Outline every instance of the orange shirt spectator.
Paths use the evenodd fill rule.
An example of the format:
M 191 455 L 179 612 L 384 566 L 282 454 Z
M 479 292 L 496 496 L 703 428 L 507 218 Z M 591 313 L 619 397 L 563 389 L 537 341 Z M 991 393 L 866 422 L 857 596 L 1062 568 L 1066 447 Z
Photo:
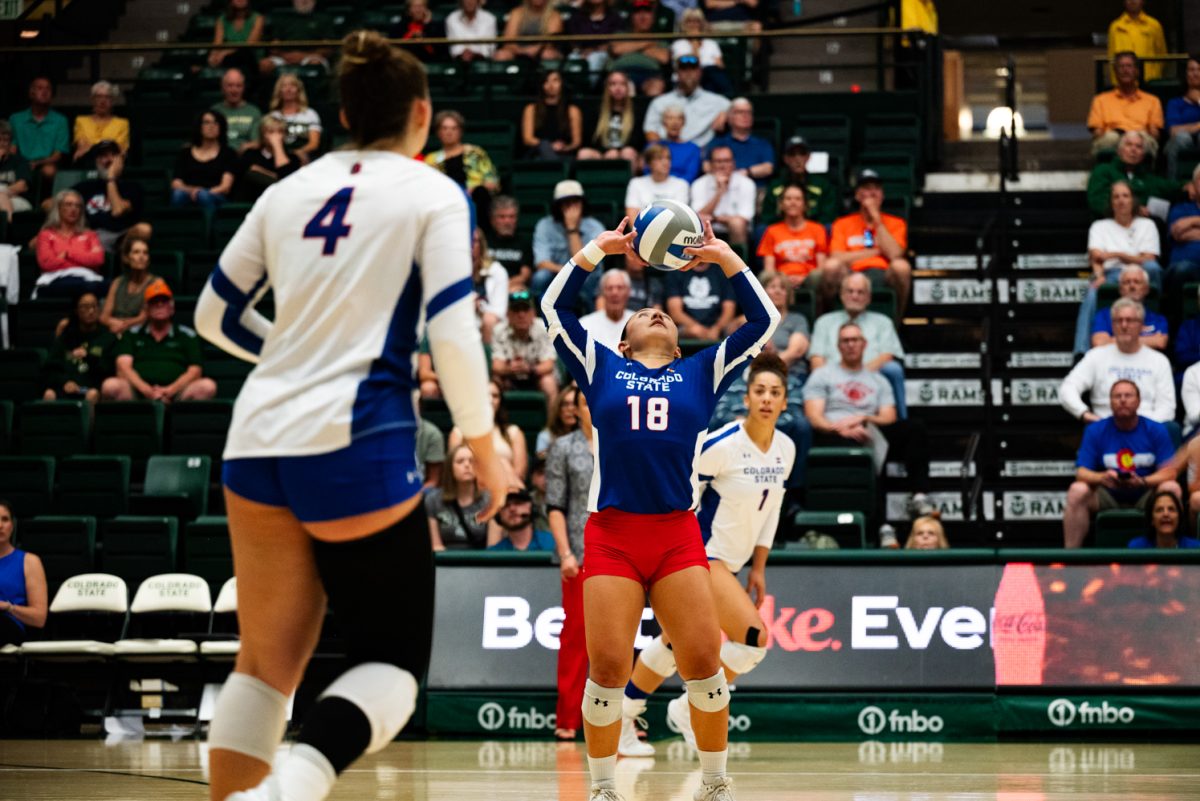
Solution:
M 851 252 L 875 247 L 874 226 L 868 227 L 865 219 L 860 212 L 840 217 L 833 223 L 830 244 L 831 253 Z M 902 218 L 881 212 L 882 223 L 902 250 L 907 248 L 907 224 Z M 856 272 L 868 269 L 889 269 L 889 260 L 881 255 L 858 260 L 851 266 Z
M 818 268 L 818 254 L 825 255 L 828 251 L 828 243 L 824 226 L 814 222 L 805 220 L 798 228 L 793 228 L 785 220 L 774 224 L 767 228 L 760 242 L 757 253 L 760 257 L 773 259 L 775 272 L 802 279 Z
M 1128 131 L 1144 131 L 1155 137 L 1164 127 L 1164 117 L 1161 102 L 1155 95 L 1136 89 L 1130 94 L 1125 94 L 1118 88 L 1098 94 L 1093 99 L 1087 121 L 1087 127 L 1097 134 L 1115 130 Z

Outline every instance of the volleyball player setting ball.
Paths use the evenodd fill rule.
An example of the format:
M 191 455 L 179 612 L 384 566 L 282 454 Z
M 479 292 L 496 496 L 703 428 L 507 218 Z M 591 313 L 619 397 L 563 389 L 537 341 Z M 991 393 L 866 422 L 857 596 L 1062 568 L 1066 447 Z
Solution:
M 692 465 L 707 436 L 707 423 L 719 398 L 770 337 L 780 317 L 742 260 L 706 226 L 694 245 L 679 251 L 687 260 L 716 263 L 730 280 L 747 322 L 726 340 L 683 360 L 677 330 L 669 315 L 657 309 L 641 309 L 628 321 L 616 353 L 595 341 L 579 322 L 573 311 L 580 287 L 607 254 L 637 259 L 627 217 L 614 231 L 605 232 L 584 247 L 558 273 L 541 302 L 553 343 L 583 392 L 592 415 L 596 469 L 593 476 L 583 562 L 585 634 L 590 665 L 582 710 L 594 801 L 621 801 L 614 784 L 625 685 L 630 677 L 630 659 L 647 591 L 656 615 L 671 640 L 680 675 L 684 677 L 702 773 L 695 801 L 732 801 L 732 782 L 726 774 L 729 690 L 720 663 L 720 630 L 707 559 L 693 507 L 698 488 Z
M 794 442 L 774 428 L 787 403 L 787 367 L 777 354 L 761 353 L 751 362 L 745 399 L 748 416 L 711 432 L 705 439 L 695 466 L 704 489 L 697 514 L 710 566 L 710 576 L 720 627 L 728 638 L 719 651 L 727 682 L 753 670 L 766 655 L 766 635 L 758 610 L 766 596 L 765 566 L 779 522 L 786 482 L 795 458 Z M 619 753 L 624 756 L 653 756 L 655 747 L 637 737 L 634 721 L 645 713 L 647 697 L 676 671 L 674 653 L 659 636 L 640 654 L 625 692 Z M 685 695 L 669 703 L 667 715 L 691 745 L 696 746 Z M 745 589 L 738 582 L 737 575 L 749 562 L 750 568 Z
M 414 710 L 419 682 L 427 667 L 432 633 L 433 561 L 421 499 L 422 476 L 415 461 L 416 393 L 414 358 L 422 317 L 446 402 L 474 455 L 477 479 L 493 500 L 480 519 L 492 516 L 506 495 L 503 468 L 493 449 L 486 363 L 475 319 L 469 205 L 452 180 L 412 158 L 426 143 L 431 112 L 424 67 L 375 32 L 358 31 L 345 37 L 338 74 L 342 122 L 351 134 L 351 148 L 327 155 L 264 192 L 223 253 L 195 310 L 197 327 L 208 340 L 256 364 L 237 400 L 225 450 L 224 479 L 238 594 L 241 647 L 234 670 L 218 698 L 209 738 L 212 801 L 318 801 L 327 797 L 338 775 L 362 754 L 380 751 L 399 732 Z M 348 666 L 309 709 L 296 743 L 272 773 L 272 763 L 284 733 L 287 698 L 296 690 L 321 629 L 328 597 L 348 651 Z M 251 308 L 269 284 L 275 292 L 276 318 L 271 324 Z

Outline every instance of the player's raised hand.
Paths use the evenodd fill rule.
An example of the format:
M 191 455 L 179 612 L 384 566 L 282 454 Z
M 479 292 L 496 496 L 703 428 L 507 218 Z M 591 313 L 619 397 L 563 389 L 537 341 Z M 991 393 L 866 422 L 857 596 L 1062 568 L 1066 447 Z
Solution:
M 625 216 L 615 230 L 602 232 L 593 242 L 607 255 L 626 255 L 632 251 L 632 243 L 636 234 L 631 227 L 627 234 L 626 229 L 629 225 L 629 218 Z
M 704 223 L 704 237 L 703 242 L 700 246 L 684 248 L 683 255 L 692 258 L 692 262 L 682 269 L 687 270 L 702 262 L 712 263 L 720 266 L 727 272 L 738 272 L 745 266 L 740 257 L 730 247 L 726 242 L 717 238 L 712 229 L 711 224 L 707 219 Z

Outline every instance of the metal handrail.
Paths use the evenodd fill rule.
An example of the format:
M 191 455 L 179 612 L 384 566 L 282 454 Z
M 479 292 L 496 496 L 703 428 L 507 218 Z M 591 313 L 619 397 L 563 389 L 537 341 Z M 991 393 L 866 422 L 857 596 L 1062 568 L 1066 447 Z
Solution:
M 1111 60 L 1107 55 L 1093 57 L 1094 81 L 1095 91 L 1099 93 L 1114 87 L 1108 79 L 1111 74 Z M 1144 64 L 1149 62 L 1171 64 L 1185 63 L 1191 56 L 1185 53 L 1156 56 L 1138 57 L 1139 62 Z

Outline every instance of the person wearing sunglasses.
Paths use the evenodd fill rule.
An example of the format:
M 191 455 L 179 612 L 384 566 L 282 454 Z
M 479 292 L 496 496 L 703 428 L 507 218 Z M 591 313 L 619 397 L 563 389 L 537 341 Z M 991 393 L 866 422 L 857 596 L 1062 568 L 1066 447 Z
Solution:
M 730 101 L 723 96 L 700 88 L 701 68 L 699 59 L 694 55 L 685 55 L 676 59 L 676 87 L 671 91 L 656 97 L 647 108 L 644 124 L 647 142 L 653 143 L 664 137 L 666 133 L 662 118 L 665 111 L 673 107 L 680 107 L 685 113 L 686 123 L 681 135 L 683 139 L 703 148 L 712 140 L 715 134 L 725 131 Z

